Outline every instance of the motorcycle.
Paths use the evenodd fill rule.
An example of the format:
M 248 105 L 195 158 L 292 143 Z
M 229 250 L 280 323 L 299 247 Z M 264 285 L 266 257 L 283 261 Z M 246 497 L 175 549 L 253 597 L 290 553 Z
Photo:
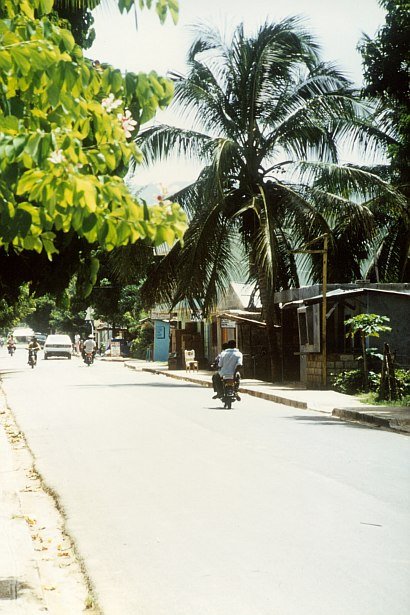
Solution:
M 8 348 L 8 352 L 10 356 L 13 356 L 14 353 L 16 348 L 15 347 L 14 345 L 10 345 L 6 348 Z
M 237 372 L 233 378 L 223 377 L 223 394 L 221 399 L 224 404 L 224 409 L 231 409 L 233 401 L 240 401 L 240 396 L 239 398 L 238 392 L 240 384 L 240 374 Z
M 28 363 L 31 367 L 32 369 L 36 366 L 37 362 L 37 350 L 33 349 L 29 349 L 28 352 Z
M 84 355 L 84 360 L 85 364 L 89 367 L 93 362 L 94 360 L 94 356 L 93 352 L 85 352 Z

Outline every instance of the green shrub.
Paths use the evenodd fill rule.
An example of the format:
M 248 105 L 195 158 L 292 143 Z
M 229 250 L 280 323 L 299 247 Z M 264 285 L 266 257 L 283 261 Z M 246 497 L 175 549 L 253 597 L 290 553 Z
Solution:
M 347 394 L 355 394 L 365 390 L 363 371 L 358 369 L 350 370 L 339 373 L 334 379 L 332 387 L 336 391 Z M 371 391 L 375 391 L 378 389 L 380 381 L 380 375 L 371 371 L 368 373 L 369 383 L 369 387 Z
M 359 369 L 355 369 L 340 373 L 334 377 L 332 388 L 339 392 L 353 395 L 364 391 L 363 372 Z M 410 398 L 410 370 L 400 369 L 396 369 L 395 372 L 398 390 L 400 393 L 403 400 Z M 380 374 L 369 371 L 369 385 L 370 391 L 378 391 L 380 384 Z
M 141 329 L 138 336 L 134 339 L 132 341 L 130 345 L 130 352 L 132 357 L 141 359 L 145 359 L 147 350 L 150 346 L 152 347 L 154 339 L 154 332 L 153 328 L 146 327 Z
M 400 369 L 395 369 L 395 375 L 398 389 L 402 397 L 406 397 L 410 396 L 410 370 Z

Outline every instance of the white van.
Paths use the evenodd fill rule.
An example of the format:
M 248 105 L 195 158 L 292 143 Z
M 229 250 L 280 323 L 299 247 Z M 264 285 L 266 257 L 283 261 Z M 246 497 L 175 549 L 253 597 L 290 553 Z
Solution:
M 19 347 L 26 348 L 35 334 L 31 328 L 27 327 L 21 327 L 13 330 L 12 334 L 15 340 L 17 349 Z

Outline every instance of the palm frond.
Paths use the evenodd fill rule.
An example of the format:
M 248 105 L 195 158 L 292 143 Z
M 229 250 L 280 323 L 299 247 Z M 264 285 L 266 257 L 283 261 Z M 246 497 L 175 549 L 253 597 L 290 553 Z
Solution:
M 340 165 L 322 162 L 317 162 L 311 163 L 307 161 L 301 161 L 295 164 L 295 168 L 300 173 L 301 181 L 307 184 L 315 184 L 316 186 L 325 188 L 333 193 L 348 196 L 354 195 L 364 198 L 369 198 L 382 193 L 398 204 L 405 204 L 405 198 L 396 188 L 376 175 L 361 167 L 350 165 Z
M 327 232 L 329 236 L 329 280 L 349 282 L 357 278 L 375 247 L 385 267 L 404 270 L 406 239 L 403 229 L 395 236 L 396 222 L 408 215 L 404 192 L 388 183 L 387 167 L 363 167 L 337 164 L 340 145 L 371 150 L 395 144 L 395 133 L 388 114 L 370 101 L 362 101 L 345 75 L 334 65 L 320 62 L 318 44 L 296 16 L 275 23 L 264 23 L 253 36 L 245 36 L 243 24 L 239 26 L 228 43 L 212 28 L 201 24 L 189 52 L 188 75 L 175 75 L 175 104 L 187 118 L 194 118 L 193 130 L 189 131 L 165 126 L 146 130 L 138 141 L 148 162 L 156 161 L 177 152 L 186 157 L 198 157 L 204 164 L 198 179 L 172 196 L 187 210 L 190 223 L 183 247 L 175 246 L 162 262 L 152 268 L 150 278 L 144 286 L 147 297 L 172 303 L 184 299 L 199 301 L 208 309 L 228 280 L 235 261 L 233 247 L 239 240 L 249 256 L 251 273 L 265 289 L 272 291 L 299 284 L 300 267 L 308 266 L 312 281 L 321 281 L 322 265 L 320 255 L 296 256 L 291 251 Z M 393 248 L 384 242 L 387 237 L 395 244 Z
M 210 147 L 211 138 L 204 134 L 190 130 L 185 130 L 166 125 L 161 125 L 148 128 L 142 131 L 137 137 L 136 142 L 143 154 L 145 164 L 147 165 L 164 160 L 174 154 L 192 159 L 202 160 L 207 157 L 207 153 Z M 138 168 L 135 164 L 132 170 L 134 171 Z

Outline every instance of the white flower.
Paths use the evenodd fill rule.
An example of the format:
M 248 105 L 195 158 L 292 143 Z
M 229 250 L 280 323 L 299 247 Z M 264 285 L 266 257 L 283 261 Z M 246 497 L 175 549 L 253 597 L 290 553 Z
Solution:
M 66 159 L 61 149 L 60 149 L 53 151 L 51 155 L 47 159 L 54 164 L 58 164 L 64 162 Z
M 123 104 L 121 99 L 115 99 L 113 93 L 110 93 L 108 97 L 104 98 L 101 103 L 108 113 L 109 113 L 115 109 Z
M 117 114 L 117 116 L 121 123 L 125 133 L 125 136 L 128 138 L 132 136 L 131 134 L 135 129 L 137 123 L 131 116 L 131 112 L 127 109 L 126 108 L 125 115 L 121 114 Z

